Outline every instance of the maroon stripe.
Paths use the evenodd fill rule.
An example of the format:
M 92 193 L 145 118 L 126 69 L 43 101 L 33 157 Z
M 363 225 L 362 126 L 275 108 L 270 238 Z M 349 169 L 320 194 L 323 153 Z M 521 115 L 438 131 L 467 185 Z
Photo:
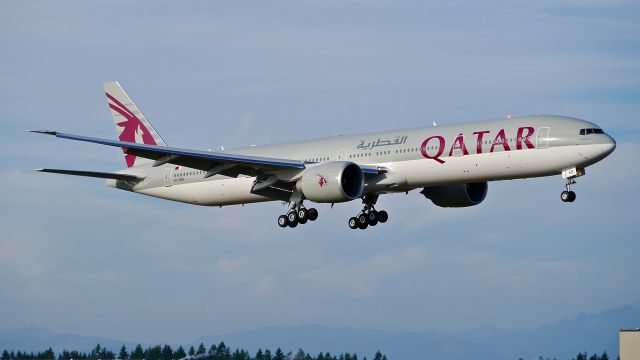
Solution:
M 107 97 L 118 105 L 128 113 L 133 116 L 135 116 L 127 107 L 120 102 L 114 97 L 110 95 L 111 94 L 105 92 L 105 93 Z
M 130 121 L 129 114 L 124 112 L 122 109 L 112 104 L 109 104 L 109 107 L 114 110 L 116 111 L 126 119 L 128 119 L 118 124 L 119 125 L 128 121 Z

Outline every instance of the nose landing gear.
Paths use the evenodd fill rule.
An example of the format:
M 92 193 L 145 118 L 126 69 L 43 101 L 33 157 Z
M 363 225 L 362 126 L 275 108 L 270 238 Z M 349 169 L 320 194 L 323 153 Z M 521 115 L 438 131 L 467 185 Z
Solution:
M 562 172 L 562 175 L 565 180 L 565 190 L 561 192 L 561 201 L 566 202 L 573 202 L 576 200 L 576 196 L 575 192 L 570 189 L 572 185 L 576 184 L 575 178 L 576 178 L 585 174 L 584 168 L 574 168 L 572 169 L 566 170 Z

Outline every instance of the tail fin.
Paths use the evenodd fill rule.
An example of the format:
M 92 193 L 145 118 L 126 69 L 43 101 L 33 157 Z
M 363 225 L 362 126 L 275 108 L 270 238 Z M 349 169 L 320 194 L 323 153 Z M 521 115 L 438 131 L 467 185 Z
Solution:
M 104 83 L 103 85 L 108 102 L 120 141 L 142 144 L 162 146 L 166 147 L 167 145 L 120 85 L 117 81 Z M 128 167 L 136 166 L 153 161 L 148 159 L 140 158 L 125 153 L 125 159 Z

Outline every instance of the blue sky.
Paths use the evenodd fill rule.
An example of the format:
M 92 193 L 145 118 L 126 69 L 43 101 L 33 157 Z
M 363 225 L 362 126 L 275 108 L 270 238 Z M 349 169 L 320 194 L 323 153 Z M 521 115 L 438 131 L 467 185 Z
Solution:
M 385 329 L 458 331 L 481 326 L 521 328 L 640 301 L 637 224 L 640 219 L 637 158 L 640 154 L 640 8 L 632 1 L 577 1 L 399 2 L 381 1 L 185 2 L 6 2 L 0 15 L 0 118 L 5 129 L 0 133 L 0 229 L 0 330 L 40 325 L 54 331 L 123 338 L 135 341 L 186 341 L 200 336 L 273 325 L 317 324 Z M 32 173 L 31 169 L 43 166 L 111 171 L 125 166 L 119 150 L 22 133 L 23 129 L 46 128 L 101 137 L 116 137 L 100 84 L 118 79 L 170 145 L 200 149 L 242 146 L 386 129 L 479 120 L 521 114 L 551 113 L 578 117 L 598 123 L 619 142 L 616 152 L 579 179 L 575 204 L 560 203 L 561 177 L 491 183 L 485 203 L 469 209 L 438 209 L 416 192 L 383 197 L 378 206 L 391 212 L 389 224 L 362 232 L 348 231 L 345 220 L 360 209 L 357 203 L 320 207 L 320 221 L 294 230 L 277 229 L 274 218 L 285 209 L 278 203 L 222 208 L 204 208 L 152 199 L 103 187 L 102 181 Z

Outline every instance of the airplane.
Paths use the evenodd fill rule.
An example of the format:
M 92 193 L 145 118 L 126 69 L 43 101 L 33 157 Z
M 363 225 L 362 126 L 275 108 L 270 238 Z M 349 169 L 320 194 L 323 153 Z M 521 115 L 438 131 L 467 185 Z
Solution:
M 47 130 L 27 130 L 60 138 L 122 148 L 127 168 L 114 172 L 105 172 L 43 168 L 36 171 L 107 179 L 106 186 L 150 196 L 186 203 L 207 206 L 225 206 L 270 201 L 281 201 L 289 204 L 289 210 L 277 218 L 278 226 L 291 228 L 318 219 L 318 209 L 305 207 L 304 201 L 331 204 L 362 200 L 363 208 L 357 215 L 348 219 L 350 229 L 364 229 L 388 221 L 388 212 L 374 208 L 381 194 L 404 193 L 421 188 L 420 193 L 439 207 L 465 207 L 478 205 L 485 199 L 490 181 L 561 175 L 565 183 L 560 197 L 563 202 L 575 202 L 576 195 L 572 188 L 576 178 L 585 175 L 585 168 L 602 160 L 615 150 L 616 141 L 594 123 L 566 116 L 539 115 L 439 126 L 378 132 L 218 151 L 206 151 L 169 147 L 116 80 L 103 85 L 119 140 L 83 136 Z

